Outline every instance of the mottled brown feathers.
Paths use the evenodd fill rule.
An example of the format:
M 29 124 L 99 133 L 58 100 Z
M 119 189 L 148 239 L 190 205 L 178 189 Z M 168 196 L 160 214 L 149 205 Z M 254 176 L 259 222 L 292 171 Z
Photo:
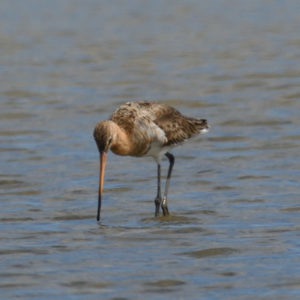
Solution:
M 94 132 L 94 137 L 100 152 L 107 152 L 109 149 L 116 154 L 121 155 L 140 156 L 149 155 L 154 157 L 159 161 L 161 158 L 162 154 L 166 153 L 167 149 L 185 141 L 208 127 L 206 120 L 192 118 L 184 116 L 174 108 L 166 105 L 152 102 L 129 102 L 119 107 L 111 116 L 109 120 L 99 122 L 96 126 Z
M 127 132 L 129 136 L 136 136 L 139 141 L 144 140 L 147 144 L 156 140 L 163 146 L 172 146 L 183 142 L 187 139 L 197 134 L 202 130 L 208 128 L 206 120 L 186 117 L 174 108 L 170 106 L 153 102 L 147 102 L 129 102 L 121 106 L 113 113 L 110 119 L 117 124 Z M 146 147 L 143 151 L 147 151 Z

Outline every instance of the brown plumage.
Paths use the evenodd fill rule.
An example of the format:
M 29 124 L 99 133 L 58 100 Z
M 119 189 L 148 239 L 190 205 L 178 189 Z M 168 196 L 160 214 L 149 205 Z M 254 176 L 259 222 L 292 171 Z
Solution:
M 167 200 L 168 187 L 174 162 L 174 156 L 167 151 L 175 146 L 200 133 L 206 131 L 209 127 L 205 119 L 197 119 L 184 116 L 174 108 L 170 106 L 153 102 L 128 102 L 117 109 L 111 116 L 109 120 L 100 122 L 96 126 L 94 130 L 94 137 L 100 153 L 100 177 L 99 192 L 97 221 L 100 217 L 101 203 L 106 155 L 109 149 L 114 153 L 118 155 L 141 156 L 151 156 L 157 161 L 158 169 L 158 185 L 157 196 L 155 200 L 156 208 L 155 216 L 159 214 L 160 205 L 164 215 L 168 215 Z M 165 191 L 163 200 L 161 199 L 160 186 L 160 161 L 165 154 L 170 163 Z

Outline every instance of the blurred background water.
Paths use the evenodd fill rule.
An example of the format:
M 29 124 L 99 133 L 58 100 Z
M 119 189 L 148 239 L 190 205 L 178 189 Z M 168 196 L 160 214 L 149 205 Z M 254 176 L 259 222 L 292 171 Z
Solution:
M 0 200 L 0 294 L 3 299 L 229 299 L 295 299 L 300 297 L 299 237 L 300 233 L 299 175 L 300 165 L 300 88 L 299 48 L 300 1 L 239 0 L 137 1 L 66 0 L 38 1 L 1 0 L 0 5 Z M 154 199 L 156 192 L 156 164 L 150 159 L 108 156 L 101 223 L 96 222 L 98 175 L 98 152 L 92 136 L 94 125 L 100 120 L 106 119 L 117 106 L 129 100 L 153 100 L 175 106 L 184 114 L 208 119 L 212 128 L 210 132 L 173 151 L 176 161 L 169 196 L 169 206 L 172 216 L 168 218 L 154 218 Z M 163 162 L 163 171 L 167 172 L 167 162 Z

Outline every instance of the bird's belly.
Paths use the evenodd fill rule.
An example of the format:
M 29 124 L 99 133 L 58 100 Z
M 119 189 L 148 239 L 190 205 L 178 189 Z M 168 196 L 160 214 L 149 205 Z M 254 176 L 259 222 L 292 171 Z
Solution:
M 164 154 L 169 151 L 172 147 L 168 146 L 162 146 L 161 144 L 157 143 L 153 142 L 155 143 L 152 143 L 150 148 L 146 154 L 146 156 L 150 156 L 154 158 L 158 163 L 160 162 Z

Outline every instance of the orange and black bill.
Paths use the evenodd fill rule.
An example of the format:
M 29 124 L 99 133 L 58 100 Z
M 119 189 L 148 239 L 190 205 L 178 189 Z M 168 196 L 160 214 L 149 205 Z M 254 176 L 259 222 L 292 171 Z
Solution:
M 106 162 L 107 153 L 103 151 L 104 152 L 100 152 L 100 165 L 99 182 L 98 200 L 97 221 L 101 220 L 100 219 L 101 204 L 103 188 L 104 177 Z

